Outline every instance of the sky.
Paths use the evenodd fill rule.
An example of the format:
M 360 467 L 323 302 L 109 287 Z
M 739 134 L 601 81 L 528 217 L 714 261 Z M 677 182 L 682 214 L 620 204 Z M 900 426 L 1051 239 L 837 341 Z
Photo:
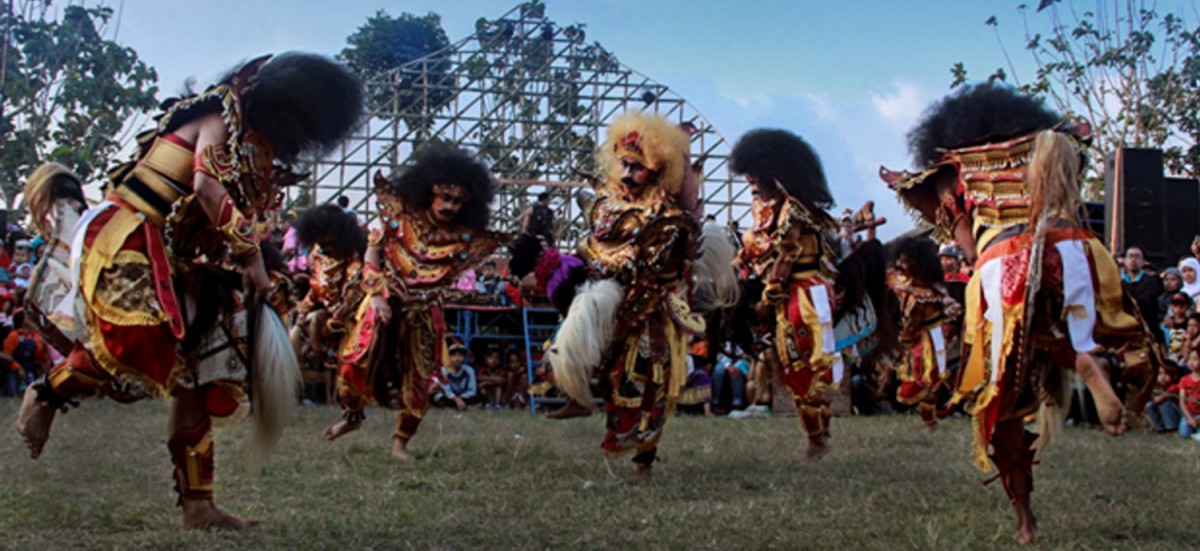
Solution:
M 800 134 L 818 151 L 839 208 L 857 208 L 865 199 L 875 200 L 878 212 L 891 220 L 882 233 L 886 238 L 910 228 L 912 224 L 876 174 L 881 164 L 893 169 L 911 167 L 904 137 L 926 107 L 950 91 L 952 65 L 962 61 L 973 78 L 981 80 L 1000 66 L 1019 79 L 1032 79 L 1037 65 L 1024 49 L 1025 31 L 1018 5 L 1033 0 L 841 0 L 829 1 L 801 0 L 546 0 L 546 16 L 561 25 L 585 23 L 588 41 L 598 41 L 627 66 L 668 87 L 694 105 L 729 141 L 759 126 L 781 128 Z M 176 93 L 187 78 L 195 78 L 201 88 L 239 61 L 272 51 L 303 50 L 334 55 L 345 46 L 345 39 L 379 9 L 393 15 L 438 13 L 451 43 L 471 35 L 478 17 L 498 18 L 518 4 L 515 0 L 329 0 L 106 0 L 120 15 L 108 31 L 157 69 L 164 92 Z M 1176 11 L 1193 27 L 1197 19 L 1197 0 L 1157 1 L 1159 11 Z M 1048 18 L 1030 11 L 1028 17 L 1034 30 L 1045 30 Z M 993 15 L 1000 24 L 994 29 L 984 23 Z

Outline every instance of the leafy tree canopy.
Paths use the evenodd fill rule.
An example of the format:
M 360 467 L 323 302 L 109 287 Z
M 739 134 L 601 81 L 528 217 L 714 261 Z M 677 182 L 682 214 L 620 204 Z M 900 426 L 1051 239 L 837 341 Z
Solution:
M 53 160 L 72 168 L 86 181 L 100 176 L 120 150 L 127 121 L 136 114 L 147 112 L 157 106 L 157 73 L 138 58 L 137 52 L 105 37 L 106 26 L 114 14 L 111 8 L 68 5 L 57 20 L 50 17 L 50 2 L 28 0 L 10 5 L 0 4 L 0 27 L 8 30 L 0 39 L 4 59 L 0 121 L 0 186 L 10 204 L 19 191 L 27 174 L 40 163 Z
M 1013 80 L 1019 89 L 1048 97 L 1063 114 L 1088 119 L 1095 131 L 1091 180 L 1087 190 L 1094 199 L 1099 193 L 1098 177 L 1103 155 L 1121 147 L 1162 148 L 1168 171 L 1193 177 L 1200 176 L 1200 25 L 1190 29 L 1185 26 L 1183 15 L 1159 10 L 1159 4 L 1142 0 L 1124 2 L 1040 0 L 1032 15 L 1025 4 L 1017 5 L 1025 30 L 1025 49 L 1039 67 L 1032 81 L 1020 82 L 1010 61 L 1008 71 L 997 69 L 988 79 Z M 961 62 L 951 68 L 953 88 L 968 81 L 967 71 Z M 984 23 L 996 30 L 1001 22 L 994 15 Z M 1031 29 L 1048 24 L 1050 30 L 1044 34 Z

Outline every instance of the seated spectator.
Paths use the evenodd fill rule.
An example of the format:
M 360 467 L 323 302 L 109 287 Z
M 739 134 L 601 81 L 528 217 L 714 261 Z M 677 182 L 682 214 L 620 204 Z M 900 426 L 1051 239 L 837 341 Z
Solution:
M 475 291 L 477 275 L 474 269 L 467 269 L 461 273 L 454 287 L 456 290 L 469 292 Z
M 441 407 L 454 407 L 459 411 L 465 411 L 468 406 L 480 402 L 481 398 L 477 391 L 477 382 L 474 369 L 465 363 L 467 352 L 467 348 L 460 343 L 456 343 L 449 348 L 450 358 L 450 365 L 442 367 L 439 373 L 430 389 L 430 398 L 433 405 Z
M 1162 283 L 1163 291 L 1159 296 L 1157 302 L 1157 315 L 1156 319 L 1164 319 L 1169 313 L 1169 304 L 1172 297 L 1182 289 L 1182 275 L 1178 268 L 1171 267 L 1164 271 L 1162 275 Z M 1143 312 L 1143 316 L 1149 319 L 1153 312 Z
M 14 328 L 3 341 L 3 351 L 10 359 L 10 367 L 12 372 L 16 374 L 20 390 L 30 384 L 40 375 L 48 361 L 48 353 L 40 335 L 27 324 L 24 310 L 19 310 L 14 313 L 12 321 Z
M 504 395 L 507 384 L 507 375 L 501 364 L 501 356 L 499 350 L 495 348 L 488 348 L 483 366 L 479 369 L 476 375 L 480 392 L 483 396 L 485 409 L 504 409 Z
M 529 384 L 526 364 L 518 350 L 514 348 L 507 351 L 506 364 L 506 375 L 507 379 L 506 394 L 509 406 L 513 408 L 523 408 L 528 404 L 527 393 Z
M 1192 308 L 1192 300 L 1183 292 L 1177 294 L 1170 300 L 1170 313 L 1164 319 L 1162 323 L 1169 358 L 1179 363 L 1185 362 L 1187 321 Z
M 1200 262 L 1195 258 L 1187 257 L 1180 261 L 1178 267 L 1181 273 L 1183 282 L 1182 291 L 1188 295 L 1194 302 L 1200 295 L 1200 278 L 1197 277 L 1200 272 Z
M 1200 349 L 1200 313 L 1193 312 L 1188 316 L 1188 320 L 1186 324 L 1185 342 L 1184 346 L 1185 350 Z
M 1187 363 L 1191 372 L 1187 377 L 1182 377 L 1178 384 L 1179 406 L 1184 418 L 1178 425 L 1178 433 L 1180 437 L 1200 440 L 1200 350 L 1189 350 L 1187 357 Z
M 1151 428 L 1155 433 L 1164 434 L 1177 432 L 1182 414 L 1179 406 L 1177 367 L 1173 362 L 1167 361 L 1159 370 L 1152 398 L 1145 406 L 1145 411 L 1151 424 Z
M 687 367 L 687 375 L 684 386 L 677 403 L 683 407 L 701 405 L 705 416 L 713 416 L 711 400 L 713 395 L 713 383 L 708 371 L 704 369 L 703 364 L 697 361 L 697 356 L 690 354 L 686 357 Z
M 718 352 L 714 368 L 712 372 L 712 404 L 719 404 L 724 390 L 728 386 L 731 393 L 731 409 L 741 409 L 745 407 L 745 401 L 747 394 L 747 384 L 750 379 L 750 364 L 749 359 L 736 345 L 732 345 L 727 349 Z
M 23 239 L 15 242 L 11 264 L 14 284 L 18 289 L 23 290 L 28 287 L 29 279 L 32 275 L 33 268 L 32 257 L 33 253 L 31 241 Z
M 503 304 L 502 297 L 507 298 L 503 293 L 501 277 L 496 273 L 496 265 L 494 261 L 489 259 L 481 267 L 481 273 L 478 277 L 475 284 L 475 290 L 480 293 L 488 297 L 489 304 Z

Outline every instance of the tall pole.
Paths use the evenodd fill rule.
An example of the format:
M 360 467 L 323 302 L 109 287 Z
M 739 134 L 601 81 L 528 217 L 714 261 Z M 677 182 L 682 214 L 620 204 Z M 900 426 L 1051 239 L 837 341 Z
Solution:
M 3 37 L 3 43 L 0 47 L 0 120 L 4 119 L 4 110 L 7 99 L 6 86 L 6 77 L 11 24 L 12 20 L 12 0 L 9 0 L 5 5 L 5 15 Z M 0 133 L 0 139 L 4 136 Z

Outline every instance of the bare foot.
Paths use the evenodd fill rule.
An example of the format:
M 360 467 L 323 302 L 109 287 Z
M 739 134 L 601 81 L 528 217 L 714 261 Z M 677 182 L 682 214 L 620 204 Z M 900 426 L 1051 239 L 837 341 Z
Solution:
M 557 420 L 580 417 L 586 417 L 592 415 L 592 410 L 574 401 L 570 401 L 561 408 L 545 415 L 545 418 Z
M 1019 544 L 1026 545 L 1036 543 L 1037 531 L 1036 519 L 1033 514 L 1028 500 L 1021 500 L 1013 503 L 1017 519 L 1017 539 Z
M 407 442 L 399 438 L 393 438 L 393 446 L 391 454 L 396 460 L 404 462 L 413 460 L 406 447 Z
M 326 429 L 324 436 L 327 440 L 332 441 L 358 429 L 362 427 L 363 421 L 351 421 L 343 419 Z
M 1105 430 L 1112 436 L 1120 436 L 1129 429 L 1125 409 L 1115 393 L 1099 362 L 1091 354 L 1081 353 L 1077 355 L 1075 369 L 1092 394 L 1099 419 Z
M 15 425 L 16 430 L 22 437 L 33 459 L 37 459 L 40 455 L 49 436 L 50 429 L 56 414 L 57 410 L 39 403 L 36 389 L 31 387 L 26 389 Z
M 238 530 L 261 524 L 261 520 L 243 519 L 230 514 L 217 507 L 211 499 L 197 500 L 182 499 L 183 516 L 181 525 L 184 530 L 205 529 L 213 528 L 220 529 Z
M 937 431 L 938 427 L 938 426 L 935 422 L 935 424 L 926 425 L 923 432 L 926 434 L 933 434 Z
M 815 463 L 821 460 L 829 451 L 830 445 L 826 436 L 819 436 L 817 437 L 810 437 L 804 458 L 804 463 Z

